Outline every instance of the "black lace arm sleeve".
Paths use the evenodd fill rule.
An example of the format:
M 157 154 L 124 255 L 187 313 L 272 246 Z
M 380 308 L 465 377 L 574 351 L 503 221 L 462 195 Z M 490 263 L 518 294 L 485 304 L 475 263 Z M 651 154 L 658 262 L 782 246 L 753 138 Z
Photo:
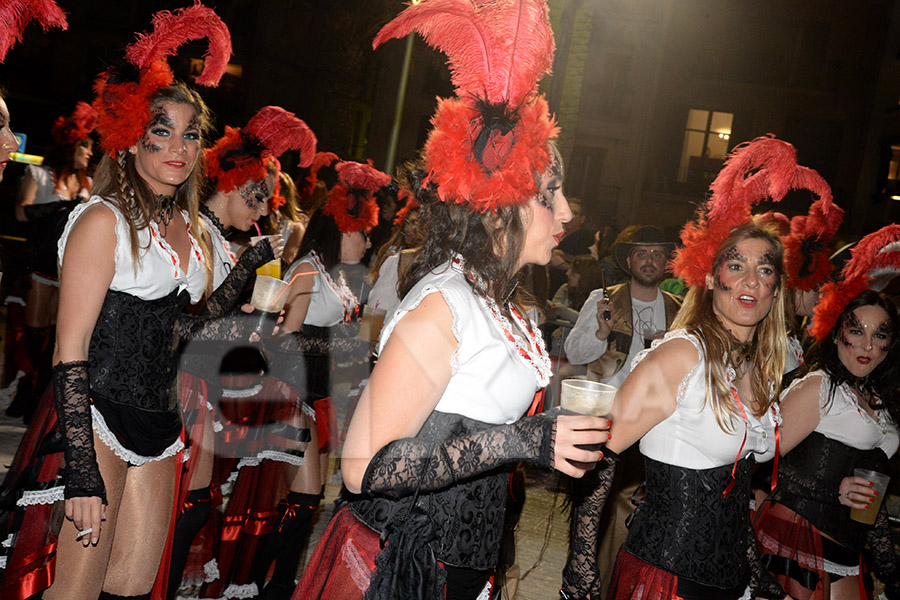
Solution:
M 359 356 L 366 356 L 370 348 L 370 342 L 355 337 L 359 329 L 359 323 L 351 323 L 332 328 L 331 334 L 326 338 L 309 336 L 300 331 L 285 333 L 274 338 L 274 342 L 278 350 L 285 353 L 303 353 L 329 355 L 336 352 L 340 353 L 353 354 Z
M 274 252 L 267 238 L 245 250 L 238 261 L 225 279 L 208 298 L 206 304 L 200 313 L 200 317 L 221 317 L 234 310 L 242 292 L 258 267 L 274 258 Z
M 55 214 L 64 214 L 72 209 L 82 201 L 75 199 L 73 200 L 51 202 L 47 203 L 24 205 L 23 210 L 26 220 L 30 222 L 36 221 Z
M 182 313 L 178 318 L 178 333 L 182 342 L 197 341 L 220 341 L 224 342 L 249 341 L 254 325 L 254 320 L 248 315 L 241 313 L 235 313 L 219 318 L 213 318 L 198 316 L 193 316 Z
M 782 600 L 787 594 L 783 587 L 779 584 L 773 576 L 762 564 L 758 545 L 752 523 L 748 522 L 747 555 L 751 578 L 749 586 L 753 598 L 763 598 L 773 600 Z
M 440 444 L 412 438 L 396 440 L 381 448 L 372 458 L 363 477 L 362 492 L 370 495 L 374 494 L 397 498 L 413 494 L 416 490 L 433 491 L 511 463 L 527 462 L 550 468 L 553 464 L 553 448 L 557 411 L 523 418 L 511 424 L 496 426 L 482 431 L 451 438 Z
M 563 573 L 563 583 L 559 594 L 563 597 L 575 600 L 600 598 L 602 587 L 596 560 L 598 550 L 600 517 L 609 495 L 619 455 L 605 448 L 603 462 L 598 464 L 597 468 L 588 472 L 580 479 L 573 480 L 571 495 L 572 504 L 568 558 Z
M 53 369 L 54 398 L 64 444 L 64 450 L 66 482 L 64 493 L 66 499 L 80 497 L 100 497 L 107 504 L 105 488 L 98 466 L 93 442 L 92 419 L 90 411 L 88 368 L 87 360 L 56 364 Z
M 867 535 L 867 540 L 874 573 L 885 586 L 885 596 L 890 600 L 900 600 L 900 571 L 890 529 L 886 507 L 882 502 L 872 530 Z

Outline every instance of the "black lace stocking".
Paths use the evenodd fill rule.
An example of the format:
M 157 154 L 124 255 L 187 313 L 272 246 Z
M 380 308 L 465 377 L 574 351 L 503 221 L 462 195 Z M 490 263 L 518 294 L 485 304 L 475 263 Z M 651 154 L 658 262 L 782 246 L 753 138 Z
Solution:
M 748 520 L 747 547 L 747 557 L 750 573 L 750 581 L 749 585 L 753 598 L 762 598 L 776 600 L 780 600 L 786 597 L 787 593 L 770 572 L 762 565 L 760 553 L 752 523 Z
M 209 297 L 199 316 L 204 317 L 221 317 L 234 310 L 239 299 L 248 282 L 258 267 L 274 259 L 274 252 L 267 238 L 247 248 L 224 280 Z
M 88 361 L 75 361 L 66 363 L 58 363 L 53 368 L 54 398 L 64 442 L 64 454 L 66 466 L 66 482 L 64 494 L 65 498 L 86 497 L 100 497 L 105 505 L 107 502 L 105 488 L 98 466 L 93 442 L 92 419 L 90 409 L 88 367 Z
M 898 565 L 887 514 L 886 505 L 882 503 L 875 521 L 873 528 L 866 537 L 869 548 L 874 573 L 885 586 L 885 596 L 890 600 L 900 600 L 900 565 Z
M 529 462 L 548 468 L 553 466 L 553 449 L 558 411 L 521 418 L 513 424 L 495 426 L 482 431 L 450 438 L 443 443 L 435 444 L 426 440 L 411 438 L 396 440 L 381 448 L 370 461 L 362 482 L 362 492 L 369 495 L 381 495 L 394 498 L 404 497 L 419 490 L 423 492 L 437 490 L 505 465 L 520 462 Z
M 604 448 L 604 461 L 598 464 L 597 468 L 587 472 L 581 479 L 573 480 L 572 491 L 572 507 L 568 558 L 563 573 L 563 581 L 561 593 L 572 599 L 601 598 L 602 585 L 596 559 L 598 550 L 600 517 L 608 497 L 614 476 L 618 455 L 610 450 Z

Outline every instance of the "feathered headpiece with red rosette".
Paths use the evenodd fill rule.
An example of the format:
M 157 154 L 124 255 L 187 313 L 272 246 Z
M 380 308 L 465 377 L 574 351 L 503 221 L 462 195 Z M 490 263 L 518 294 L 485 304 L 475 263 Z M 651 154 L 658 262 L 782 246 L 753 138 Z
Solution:
M 68 117 L 60 116 L 53 124 L 51 132 L 55 143 L 60 146 L 68 146 L 79 142 L 87 138 L 95 128 L 98 115 L 91 105 L 85 102 L 78 102 L 72 114 Z
M 279 156 L 289 150 L 299 150 L 299 166 L 306 167 L 313 162 L 317 143 L 316 136 L 306 123 L 281 107 L 268 106 L 261 109 L 251 118 L 243 129 L 226 127 L 225 134 L 213 147 L 206 150 L 207 174 L 216 190 L 226 193 L 238 188 L 248 181 L 262 181 L 268 176 L 268 165 L 274 165 L 277 174 L 280 170 Z
M 681 233 L 683 247 L 675 251 L 671 264 L 672 271 L 690 286 L 703 286 L 713 269 L 713 262 L 719 247 L 734 228 L 753 219 L 751 208 L 766 198 L 778 203 L 790 190 L 803 189 L 811 191 L 821 200 L 827 197 L 830 203 L 831 194 L 829 186 L 817 172 L 797 164 L 795 148 L 790 144 L 767 135 L 737 146 L 728 157 L 723 168 L 711 185 L 712 195 L 704 205 L 699 218 L 686 224 Z
M 0 63 L 4 62 L 9 50 L 17 43 L 21 41 L 26 26 L 33 20 L 37 20 L 45 31 L 53 27 L 66 31 L 68 27 L 65 12 L 52 0 L 3 0 L 0 4 Z
M 820 300 L 814 311 L 811 335 L 820 342 L 827 338 L 836 325 L 846 306 L 858 295 L 870 289 L 873 272 L 889 270 L 900 273 L 900 249 L 897 244 L 900 240 L 900 224 L 891 224 L 862 238 L 851 251 L 851 257 L 842 270 L 838 280 L 825 283 L 822 287 Z
M 185 42 L 207 38 L 210 42 L 203 70 L 195 81 L 199 85 L 216 86 L 225 72 L 232 50 L 230 34 L 226 26 L 213 10 L 197 3 L 173 12 L 162 11 L 155 14 L 152 21 L 153 31 L 148 34 L 139 34 L 137 40 L 126 49 L 125 61 L 104 71 L 95 81 L 94 88 L 96 94 L 93 105 L 99 114 L 97 126 L 102 148 L 112 156 L 133 146 L 143 135 L 152 118 L 150 107 L 151 98 L 158 89 L 173 84 L 174 76 L 166 58 L 175 54 L 177 48 Z
M 317 152 L 314 157 L 312 163 L 305 169 L 301 168 L 301 174 L 295 183 L 300 197 L 305 198 L 311 194 L 321 179 L 327 187 L 333 186 L 337 181 L 337 176 L 334 166 L 341 160 L 336 154 L 331 152 Z
M 807 215 L 800 215 L 791 219 L 791 232 L 782 239 L 785 249 L 785 270 L 787 278 L 786 284 L 790 287 L 808 291 L 815 289 L 832 275 L 833 266 L 829 259 L 829 244 L 843 221 L 844 211 L 834 203 L 830 192 L 812 204 Z
M 537 176 L 545 171 L 550 161 L 548 142 L 558 131 L 544 97 L 538 94 L 537 82 L 551 70 L 555 47 L 545 0 L 424 0 L 407 8 L 379 32 L 372 45 L 376 48 L 390 38 L 401 38 L 417 30 L 429 45 L 447 54 L 456 98 L 440 99 L 423 153 L 428 182 L 436 184 L 439 200 L 446 202 L 463 203 L 478 211 L 522 204 L 538 192 Z
M 344 233 L 367 231 L 377 224 L 379 211 L 375 195 L 380 189 L 391 184 L 392 178 L 369 164 L 347 161 L 341 161 L 336 166 L 338 181 L 329 191 L 327 200 L 321 211 L 333 218 L 339 230 Z

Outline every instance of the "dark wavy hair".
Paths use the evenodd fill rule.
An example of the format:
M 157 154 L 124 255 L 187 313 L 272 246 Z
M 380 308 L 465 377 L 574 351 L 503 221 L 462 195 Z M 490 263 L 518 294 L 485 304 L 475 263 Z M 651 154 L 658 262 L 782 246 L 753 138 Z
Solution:
M 341 262 L 341 242 L 342 234 L 333 218 L 320 210 L 316 210 L 311 217 L 297 253 L 297 259 L 304 257 L 312 251 L 315 251 L 321 260 L 326 270 L 330 272 Z
M 854 298 L 844 309 L 830 335 L 820 343 L 811 347 L 808 371 L 823 370 L 830 376 L 831 382 L 828 398 L 833 399 L 837 387 L 844 383 L 857 387 L 879 398 L 895 422 L 900 423 L 900 344 L 900 317 L 897 306 L 884 295 L 873 291 L 866 291 Z M 854 376 L 841 361 L 838 355 L 838 337 L 853 311 L 864 306 L 879 306 L 887 312 L 891 326 L 891 339 L 887 355 L 868 377 L 861 379 Z
M 519 207 L 507 207 L 485 212 L 472 212 L 468 205 L 439 201 L 435 186 L 430 183 L 423 185 L 426 173 L 418 163 L 404 166 L 402 172 L 421 205 L 419 223 L 424 242 L 420 251 L 399 282 L 400 297 L 404 297 L 420 279 L 433 270 L 446 264 L 458 253 L 465 262 L 466 268 L 480 277 L 481 283 L 471 282 L 476 292 L 492 299 L 502 306 L 515 274 L 517 261 L 524 242 L 525 228 Z M 521 307 L 521 296 L 512 299 Z

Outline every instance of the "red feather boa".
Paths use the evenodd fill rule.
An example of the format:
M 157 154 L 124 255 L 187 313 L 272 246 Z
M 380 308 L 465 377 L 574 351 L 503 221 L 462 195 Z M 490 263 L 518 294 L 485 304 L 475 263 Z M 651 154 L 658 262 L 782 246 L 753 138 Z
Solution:
M 548 141 L 556 135 L 558 130 L 543 96 L 537 96 L 534 100 L 520 107 L 517 112 L 519 118 L 511 132 L 512 140 L 509 150 L 496 169 L 489 172 L 473 156 L 473 143 L 481 128 L 480 114 L 472 102 L 457 98 L 440 100 L 436 113 L 432 119 L 433 129 L 429 135 L 424 151 L 428 180 L 436 184 L 439 198 L 443 202 L 468 203 L 474 210 L 482 212 L 525 203 L 538 192 L 538 181 L 536 175 L 544 172 L 550 161 Z
M 888 268 L 895 269 L 900 273 L 900 251 L 882 251 L 887 245 L 900 240 L 900 224 L 892 224 L 864 237 L 851 251 L 851 257 L 842 271 L 840 280 L 826 283 L 822 288 L 822 295 L 815 309 L 811 334 L 815 339 L 822 341 L 831 333 L 847 305 L 856 297 L 869 289 L 870 272 L 875 269 Z

